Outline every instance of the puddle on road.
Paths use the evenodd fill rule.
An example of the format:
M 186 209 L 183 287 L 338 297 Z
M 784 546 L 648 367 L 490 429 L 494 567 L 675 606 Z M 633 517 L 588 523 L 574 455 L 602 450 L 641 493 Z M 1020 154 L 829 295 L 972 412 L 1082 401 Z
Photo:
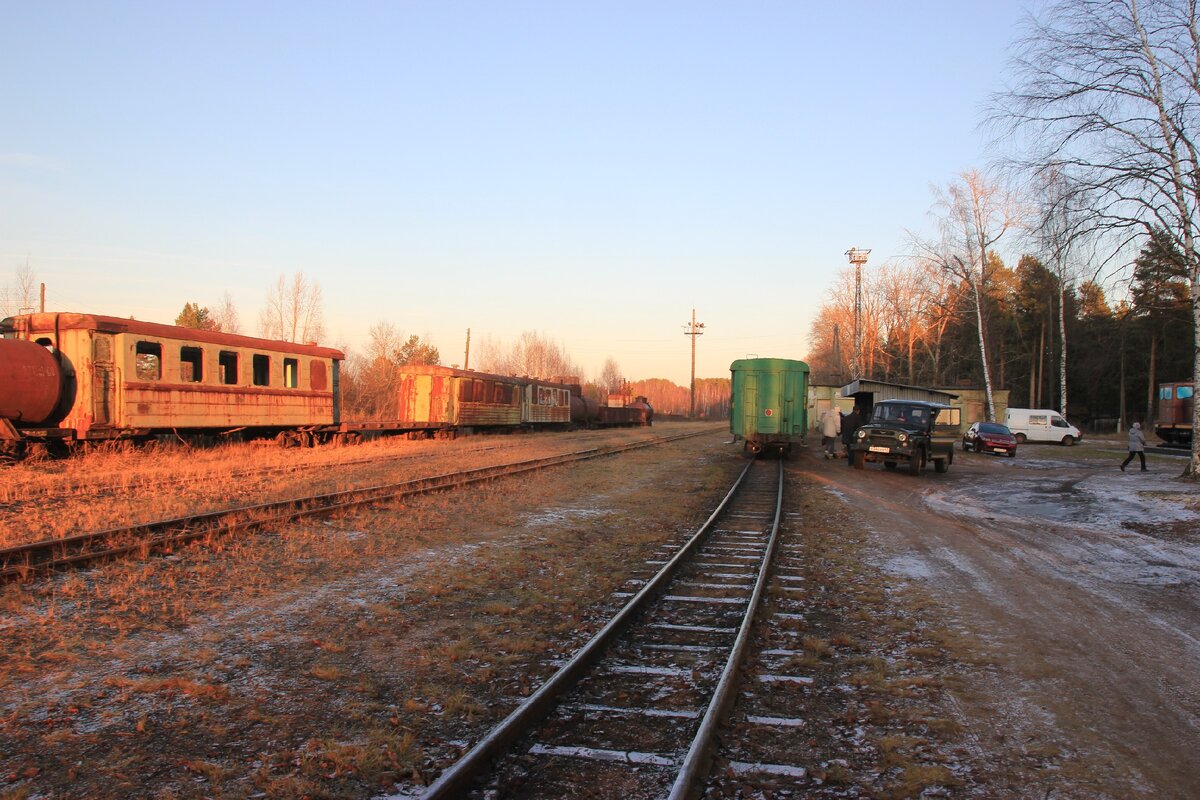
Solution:
M 1082 471 L 1078 465 L 1068 465 L 1062 462 L 1030 462 L 1031 470 L 1010 470 L 997 482 L 985 478 L 949 492 L 935 492 L 928 496 L 929 502 L 942 510 L 957 514 L 986 515 L 992 510 L 997 516 L 1021 517 L 1110 530 L 1125 527 L 1146 531 L 1147 523 L 1157 522 L 1167 524 L 1200 520 L 1200 515 L 1173 502 L 1153 496 L 1152 492 L 1178 493 L 1180 488 L 1173 472 L 1131 475 L 1114 469 L 1112 475 Z M 1045 463 L 1061 465 L 1054 475 L 1044 468 Z

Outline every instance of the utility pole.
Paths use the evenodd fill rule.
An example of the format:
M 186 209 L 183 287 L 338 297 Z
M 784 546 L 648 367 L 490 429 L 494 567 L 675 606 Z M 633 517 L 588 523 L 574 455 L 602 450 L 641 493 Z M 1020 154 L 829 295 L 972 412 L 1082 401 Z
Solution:
M 464 360 L 464 370 L 469 369 L 470 336 L 471 332 L 470 328 L 468 328 L 466 334 L 466 342 Z
M 845 253 L 855 268 L 855 297 L 854 320 L 854 352 L 851 366 L 852 378 L 857 379 L 862 378 L 863 363 L 862 340 L 862 303 L 861 270 L 866 261 L 871 249 L 852 248 Z
M 695 415 L 695 368 L 696 336 L 703 335 L 705 324 L 696 322 L 696 315 L 695 308 L 692 309 L 692 319 L 690 325 L 685 325 L 684 335 L 691 336 L 691 367 L 690 400 L 689 419 L 694 419 Z

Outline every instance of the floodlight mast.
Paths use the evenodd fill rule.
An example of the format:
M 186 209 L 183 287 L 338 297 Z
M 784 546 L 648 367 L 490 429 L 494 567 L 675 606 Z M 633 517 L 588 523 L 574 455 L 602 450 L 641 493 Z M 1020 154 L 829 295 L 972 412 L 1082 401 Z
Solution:
M 871 250 L 851 247 L 845 254 L 855 269 L 855 296 L 854 319 L 854 351 L 851 366 L 852 378 L 857 380 L 862 377 L 863 362 L 862 343 L 862 302 L 861 271 L 866 262 Z

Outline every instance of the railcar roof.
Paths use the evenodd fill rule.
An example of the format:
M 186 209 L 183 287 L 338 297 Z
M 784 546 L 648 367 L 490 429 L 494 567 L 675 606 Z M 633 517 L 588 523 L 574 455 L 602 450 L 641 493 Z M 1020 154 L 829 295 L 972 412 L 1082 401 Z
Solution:
M 523 385 L 532 384 L 565 388 L 580 385 L 576 379 L 545 379 L 526 376 L 515 376 L 498 374 L 438 365 L 409 364 L 400 366 L 398 371 L 402 374 L 419 375 L 450 376 L 499 381 Z
M 58 313 L 39 313 L 10 317 L 0 322 L 0 332 L 19 332 L 31 334 L 53 333 L 57 330 L 90 330 L 108 333 L 130 333 L 169 339 L 204 342 L 213 344 L 273 351 L 343 360 L 345 356 L 341 350 L 317 345 L 288 342 L 137 320 L 85 313 L 62 312 Z
M 786 368 L 796 370 L 809 370 L 807 363 L 799 360 L 782 358 L 769 358 L 757 358 L 739 359 L 732 362 L 730 366 L 731 371 L 742 369 L 765 368 Z

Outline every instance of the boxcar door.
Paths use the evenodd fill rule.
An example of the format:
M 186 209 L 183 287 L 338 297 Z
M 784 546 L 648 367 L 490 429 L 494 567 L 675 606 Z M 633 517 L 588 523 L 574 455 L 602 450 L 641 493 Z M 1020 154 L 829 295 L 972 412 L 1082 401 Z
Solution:
M 432 419 L 430 415 L 431 407 L 431 394 L 432 378 L 428 375 L 419 375 L 414 378 L 412 395 L 413 403 L 411 419 L 417 422 L 428 422 Z
M 790 436 L 797 432 L 796 398 L 794 394 L 797 386 L 797 372 L 785 371 L 781 373 L 781 384 L 782 404 L 780 424 L 780 433 Z
M 743 437 L 748 437 L 758 432 L 758 416 L 760 412 L 758 397 L 757 374 L 750 372 L 744 374 L 743 385 L 743 396 L 742 415 Z

